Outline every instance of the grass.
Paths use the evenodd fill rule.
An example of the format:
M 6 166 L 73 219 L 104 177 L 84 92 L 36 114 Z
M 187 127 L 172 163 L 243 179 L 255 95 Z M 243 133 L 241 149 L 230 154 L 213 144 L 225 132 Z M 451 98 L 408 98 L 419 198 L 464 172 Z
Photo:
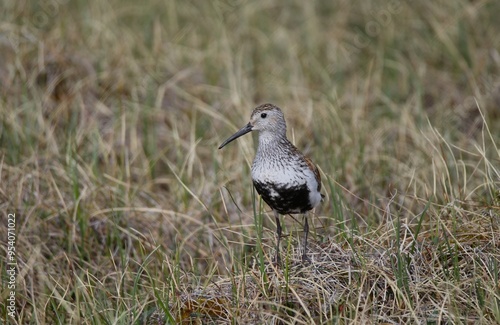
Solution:
M 0 226 L 1 250 L 7 254 L 7 215 L 16 213 L 16 286 L 15 317 L 9 317 L 7 259 L 0 259 L 2 277 L 0 314 L 6 324 L 163 324 L 174 323 L 295 324 L 400 323 L 453 324 L 496 324 L 500 322 L 500 139 L 499 80 L 500 62 L 499 3 L 495 0 L 421 3 L 367 1 L 307 2 L 221 1 L 210 2 L 152 1 L 140 5 L 130 1 L 51 1 L 39 2 L 5 2 L 0 13 L 0 201 L 4 226 Z M 310 265 L 300 264 L 301 217 L 284 217 L 283 268 L 273 267 L 275 228 L 273 214 L 252 189 L 250 170 L 255 141 L 248 135 L 219 152 L 218 145 L 248 120 L 252 107 L 270 101 L 284 109 L 290 138 L 320 166 L 326 199 L 311 219 Z

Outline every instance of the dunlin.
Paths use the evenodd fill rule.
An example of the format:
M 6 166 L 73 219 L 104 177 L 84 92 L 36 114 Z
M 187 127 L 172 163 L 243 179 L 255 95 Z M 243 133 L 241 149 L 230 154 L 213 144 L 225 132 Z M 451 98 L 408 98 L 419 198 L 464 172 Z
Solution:
M 304 234 L 302 259 L 307 262 L 307 241 L 309 229 L 307 213 L 319 204 L 322 198 L 320 173 L 316 165 L 307 157 L 302 154 L 286 137 L 286 124 L 284 116 L 280 108 L 272 104 L 263 104 L 254 109 L 250 118 L 250 122 L 222 143 L 219 149 L 241 136 L 252 131 L 259 131 L 259 136 L 257 152 L 251 167 L 251 174 L 254 186 L 261 197 L 273 210 L 277 226 L 277 237 L 275 263 L 280 263 L 280 243 L 282 232 L 279 215 L 296 214 L 304 214 Z

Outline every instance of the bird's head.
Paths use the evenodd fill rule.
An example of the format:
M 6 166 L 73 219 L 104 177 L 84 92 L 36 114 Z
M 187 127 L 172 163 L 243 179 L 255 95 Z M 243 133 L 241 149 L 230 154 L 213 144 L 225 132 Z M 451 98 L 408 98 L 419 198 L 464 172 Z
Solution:
M 266 103 L 268 104 L 263 104 L 255 108 L 252 113 L 250 118 L 250 122 L 231 136 L 220 145 L 219 148 L 220 149 L 232 141 L 247 133 L 255 130 L 260 132 L 264 132 L 268 134 L 286 137 L 286 125 L 283 113 L 280 108 L 272 104 Z

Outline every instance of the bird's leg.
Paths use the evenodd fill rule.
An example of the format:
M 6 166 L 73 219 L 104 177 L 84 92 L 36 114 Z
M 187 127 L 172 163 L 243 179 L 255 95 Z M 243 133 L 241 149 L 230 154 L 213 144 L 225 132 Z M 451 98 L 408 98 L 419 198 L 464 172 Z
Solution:
M 276 225 L 277 229 L 276 228 L 277 235 L 276 252 L 275 259 L 274 263 L 278 265 L 281 263 L 280 252 L 280 243 L 282 232 L 282 230 L 280 222 L 279 215 L 277 211 L 274 211 L 274 213 L 276 221 Z
M 303 226 L 304 233 L 303 248 L 302 261 L 304 262 L 308 262 L 310 261 L 307 255 L 307 242 L 309 229 L 308 220 L 308 215 L 306 214 L 304 214 L 304 228 Z

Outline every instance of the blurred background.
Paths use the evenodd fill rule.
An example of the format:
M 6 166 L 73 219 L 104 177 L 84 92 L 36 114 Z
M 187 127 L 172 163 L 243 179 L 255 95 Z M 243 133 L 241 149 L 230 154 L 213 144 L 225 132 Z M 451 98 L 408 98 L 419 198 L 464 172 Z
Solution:
M 420 213 L 426 209 L 433 216 L 452 215 L 452 224 L 478 223 L 450 210 L 471 211 L 498 206 L 500 122 L 500 4 L 497 0 L 411 2 L 399 0 L 379 1 L 153 1 L 3 0 L 0 7 L 0 197 L 3 221 L 9 213 L 16 213 L 17 300 L 18 324 L 89 323 L 133 323 L 141 312 L 173 299 L 186 287 L 199 287 L 217 277 L 244 273 L 258 253 L 273 256 L 275 224 L 253 189 L 249 170 L 255 151 L 255 135 L 244 137 L 219 151 L 218 145 L 247 122 L 254 107 L 268 101 L 284 109 L 290 140 L 319 165 L 327 198 L 312 220 L 313 242 L 353 243 L 351 236 L 369 237 L 380 246 L 392 244 L 386 226 L 395 224 L 395 215 L 409 225 L 439 233 L 432 217 L 421 222 Z M 294 241 L 300 237 L 301 224 L 286 216 L 286 227 Z M 7 235 L 3 224 L 0 229 L 2 243 Z

